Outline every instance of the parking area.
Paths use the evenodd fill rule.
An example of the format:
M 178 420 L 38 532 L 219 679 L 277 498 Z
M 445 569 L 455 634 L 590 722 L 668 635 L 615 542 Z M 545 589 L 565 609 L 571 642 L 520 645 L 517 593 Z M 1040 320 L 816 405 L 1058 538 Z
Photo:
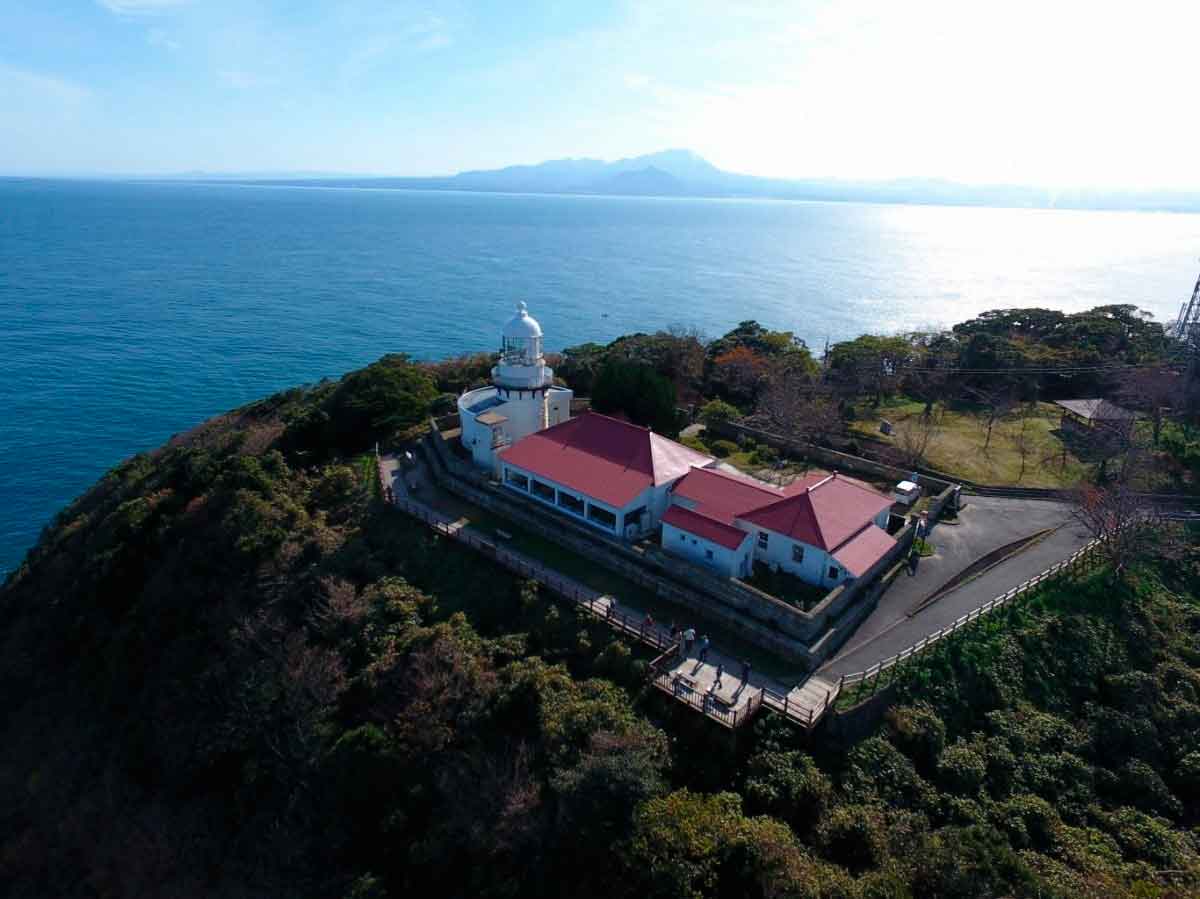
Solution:
M 912 645 L 923 637 L 953 622 L 956 618 L 1057 563 L 1087 543 L 1091 536 L 1074 520 L 1067 504 L 1045 500 L 967 496 L 955 523 L 939 522 L 927 538 L 934 548 L 934 556 L 921 559 L 915 575 L 901 574 L 883 595 L 878 606 L 849 639 L 838 655 L 820 670 L 827 676 L 859 671 Z M 917 607 L 970 565 L 997 549 L 1047 529 L 1050 534 L 963 583 L 916 611 Z

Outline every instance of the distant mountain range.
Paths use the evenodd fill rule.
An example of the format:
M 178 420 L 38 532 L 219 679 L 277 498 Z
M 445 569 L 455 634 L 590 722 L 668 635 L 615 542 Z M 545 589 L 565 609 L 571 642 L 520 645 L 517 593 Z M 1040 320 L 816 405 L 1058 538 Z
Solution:
M 589 158 L 552 160 L 533 165 L 521 165 L 492 170 L 467 171 L 447 177 L 382 177 L 299 175 L 275 177 L 222 177 L 211 180 L 296 185 L 333 184 L 358 187 L 501 192 L 676 197 L 736 197 L 947 205 L 965 205 L 1040 208 L 1200 211 L 1200 191 L 1098 189 L 1094 188 L 1054 189 L 1015 185 L 969 185 L 939 179 L 909 178 L 880 181 L 825 179 L 787 180 L 724 172 L 689 150 L 675 149 L 609 162 Z M 203 175 L 192 175 L 189 180 L 205 179 Z

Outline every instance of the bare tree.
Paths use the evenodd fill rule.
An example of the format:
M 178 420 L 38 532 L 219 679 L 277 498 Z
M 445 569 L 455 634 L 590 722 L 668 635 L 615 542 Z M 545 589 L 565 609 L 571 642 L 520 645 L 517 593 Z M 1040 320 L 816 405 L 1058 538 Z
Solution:
M 1119 385 L 1117 395 L 1120 401 L 1144 413 L 1150 419 L 1154 446 L 1159 446 L 1163 422 L 1169 416 L 1183 409 L 1186 395 L 1186 375 L 1165 368 L 1161 369 L 1132 369 Z
M 1005 382 L 993 385 L 966 388 L 967 395 L 980 406 L 977 415 L 981 427 L 985 429 L 986 435 L 984 447 L 985 455 L 989 450 L 995 424 L 1011 410 L 1013 403 L 1012 385 Z
M 1151 517 L 1151 511 L 1144 499 L 1135 492 L 1127 482 L 1118 481 L 1105 485 L 1082 485 L 1071 496 L 1073 515 L 1098 542 L 1098 546 L 1112 570 L 1114 581 L 1122 581 L 1130 565 L 1144 554 L 1151 541 L 1154 527 Z
M 797 440 L 814 443 L 823 443 L 841 431 L 842 423 L 836 404 L 825 392 L 814 386 L 806 374 L 785 371 L 770 379 L 759 397 L 754 417 L 774 433 Z
M 1035 447 L 1035 442 L 1029 427 L 1029 420 L 1033 405 L 1025 404 L 1020 407 L 1020 427 L 1010 438 L 1020 459 L 1020 468 L 1017 480 L 1018 484 L 1023 480 L 1029 457 Z
M 911 416 L 895 428 L 895 445 L 902 455 L 903 464 L 908 467 L 914 467 L 926 463 L 928 452 L 936 444 L 940 429 L 942 415 L 935 410 L 928 414 L 923 413 L 919 416 Z

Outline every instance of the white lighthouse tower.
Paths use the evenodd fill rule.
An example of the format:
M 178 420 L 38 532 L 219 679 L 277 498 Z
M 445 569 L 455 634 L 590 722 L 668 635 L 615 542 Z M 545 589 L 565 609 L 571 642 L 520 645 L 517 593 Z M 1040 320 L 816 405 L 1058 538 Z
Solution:
M 538 322 L 528 314 L 526 303 L 519 302 L 515 315 L 503 326 L 499 363 L 492 369 L 492 385 L 465 392 L 458 401 L 463 446 L 469 449 L 477 466 L 494 472 L 496 464 L 495 452 L 535 432 L 569 419 L 572 390 L 553 385 L 553 370 L 545 364 L 543 352 L 543 332 Z

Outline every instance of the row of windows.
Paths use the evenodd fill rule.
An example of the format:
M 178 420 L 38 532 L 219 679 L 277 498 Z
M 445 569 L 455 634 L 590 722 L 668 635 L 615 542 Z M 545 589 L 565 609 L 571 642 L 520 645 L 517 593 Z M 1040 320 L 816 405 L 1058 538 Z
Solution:
M 797 544 L 792 544 L 792 560 L 796 563 L 802 563 L 804 556 L 804 546 Z M 758 548 L 766 549 L 769 541 L 769 533 L 759 530 L 757 537 Z M 828 570 L 828 578 L 833 579 L 839 578 L 840 570 L 837 566 L 831 565 Z M 713 550 L 706 550 L 706 558 L 713 559 Z M 686 543 L 688 536 L 681 532 L 680 541 Z M 697 541 L 693 538 L 691 542 L 695 545 Z
M 531 479 L 511 469 L 505 468 L 504 472 L 506 482 L 522 490 L 530 492 L 534 496 L 549 504 L 554 504 L 609 530 L 616 529 L 617 515 L 594 504 L 585 504 L 584 500 L 564 491 L 557 490 L 552 486 L 535 479 Z
M 792 560 L 796 563 L 802 563 L 804 558 L 804 546 L 797 544 L 792 544 Z M 768 532 L 758 531 L 758 547 L 765 550 L 768 546 L 769 538 Z M 836 566 L 831 565 L 828 570 L 828 577 L 835 580 L 840 574 L 840 569 Z
M 714 553 L 712 549 L 705 549 L 705 558 L 711 560 L 714 558 Z M 681 542 L 686 544 L 689 538 L 686 533 L 680 532 L 679 536 Z M 693 545 L 697 545 L 698 541 L 694 538 L 690 538 Z
M 804 554 L 804 550 L 803 546 L 796 544 L 792 544 L 792 557 L 793 561 L 799 563 L 803 561 Z M 757 541 L 759 549 L 767 549 L 769 542 L 769 534 L 763 531 L 759 531 L 757 537 Z

